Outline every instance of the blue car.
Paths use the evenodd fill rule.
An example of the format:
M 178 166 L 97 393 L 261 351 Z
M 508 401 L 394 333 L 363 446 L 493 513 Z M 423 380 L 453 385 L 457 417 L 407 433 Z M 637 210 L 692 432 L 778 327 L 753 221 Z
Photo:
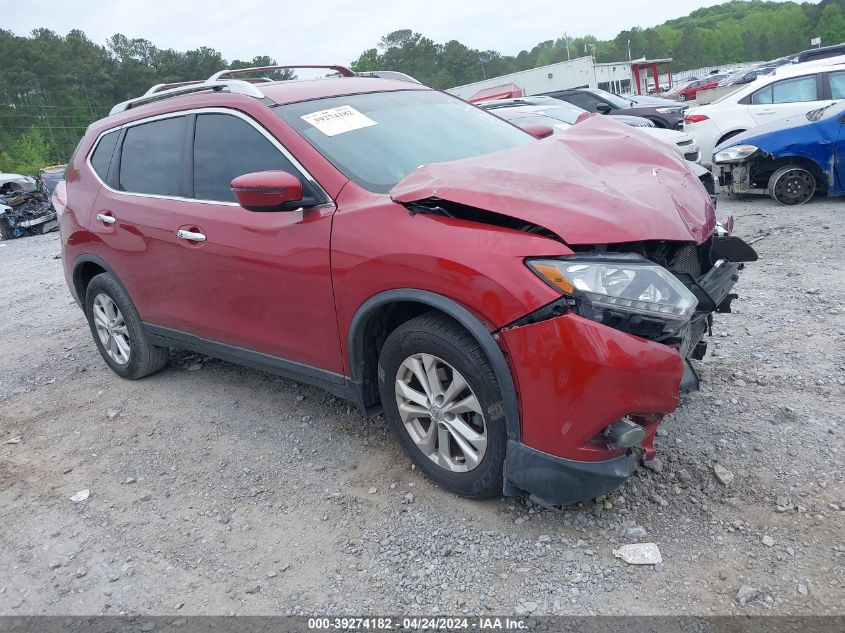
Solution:
M 829 196 L 845 195 L 845 136 L 842 132 L 845 121 L 845 101 L 839 101 L 822 108 L 758 127 L 732 137 L 714 149 L 713 164 L 719 171 L 719 183 L 733 193 L 767 194 L 781 204 L 794 205 L 806 203 L 818 190 Z

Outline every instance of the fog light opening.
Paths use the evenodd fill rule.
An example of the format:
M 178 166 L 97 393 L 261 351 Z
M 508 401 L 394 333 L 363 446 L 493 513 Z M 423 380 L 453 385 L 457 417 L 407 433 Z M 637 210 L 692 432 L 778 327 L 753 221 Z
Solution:
M 635 423 L 626 417 L 605 428 L 604 434 L 608 441 L 613 447 L 624 448 L 629 448 L 638 444 L 646 437 L 646 430 L 640 425 Z

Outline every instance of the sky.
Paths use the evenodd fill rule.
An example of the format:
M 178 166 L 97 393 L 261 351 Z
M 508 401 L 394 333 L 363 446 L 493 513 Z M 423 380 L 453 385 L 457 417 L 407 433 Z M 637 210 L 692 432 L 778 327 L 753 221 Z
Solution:
M 697 8 L 721 3 L 717 0 L 592 0 L 588 2 L 571 0 L 464 0 L 368 0 L 353 2 L 330 0 L 286 2 L 282 0 L 131 0 L 39 0 L 36 10 L 21 10 L 22 0 L 0 0 L 1 27 L 22 36 L 41 26 L 63 35 L 78 27 L 93 41 L 102 44 L 117 31 L 131 38 L 145 38 L 158 47 L 180 50 L 209 46 L 221 52 L 226 59 L 251 59 L 257 55 L 269 55 L 284 64 L 349 64 L 366 49 L 376 47 L 381 37 L 392 31 L 408 27 L 440 43 L 455 39 L 470 47 L 513 55 L 542 41 L 556 39 L 565 33 L 573 37 L 590 34 L 602 39 L 612 38 L 620 31 L 635 26 L 649 27 L 686 14 Z

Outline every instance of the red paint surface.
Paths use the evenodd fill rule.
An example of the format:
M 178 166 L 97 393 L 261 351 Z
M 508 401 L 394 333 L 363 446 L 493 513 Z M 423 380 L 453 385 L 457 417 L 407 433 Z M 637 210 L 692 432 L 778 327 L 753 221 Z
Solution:
M 390 191 L 396 201 L 411 202 L 434 197 L 513 216 L 548 228 L 571 244 L 596 244 L 651 240 L 704 241 L 715 227 L 715 213 L 709 194 L 684 161 L 669 148 L 652 142 L 647 137 L 627 126 L 600 115 L 583 115 L 567 133 L 509 150 L 461 160 L 424 166 L 412 172 Z
M 351 320 L 364 301 L 384 290 L 410 288 L 432 291 L 460 303 L 493 332 L 560 296 L 524 266 L 525 257 L 569 255 L 572 251 L 562 243 L 533 234 L 449 218 L 411 213 L 388 195 L 369 192 L 350 182 L 274 113 L 256 99 L 231 94 L 195 95 L 169 99 L 131 110 L 92 125 L 68 169 L 66 209 L 59 215 L 65 272 L 70 283 L 75 259 L 82 254 L 98 255 L 111 266 L 127 288 L 144 321 L 348 375 L 347 339 Z M 580 121 L 563 139 L 547 139 L 516 150 L 415 170 L 390 193 L 399 200 L 443 197 L 543 225 L 573 243 L 610 243 L 645 239 L 704 240 L 716 222 L 708 194 L 682 161 L 639 138 L 626 127 L 599 116 Z M 121 194 L 102 187 L 84 161 L 99 133 L 116 125 L 156 114 L 200 107 L 230 107 L 248 114 L 281 141 L 338 204 L 300 212 L 253 213 L 238 206 Z M 662 414 L 675 409 L 682 369 L 676 351 L 570 315 L 563 317 L 503 332 L 500 342 L 507 354 L 519 392 L 525 443 L 546 452 L 583 461 L 607 458 L 608 451 L 588 443 L 605 426 L 626 414 L 649 414 L 652 433 Z M 411 84 L 371 79 L 346 78 L 261 86 L 277 102 L 377 89 L 425 89 Z M 189 242 L 175 237 L 179 228 L 206 234 L 207 242 Z M 113 226 L 95 220 L 100 211 L 118 218 Z
M 646 416 L 671 413 L 677 406 L 679 389 L 683 368 L 679 353 L 670 347 L 629 335 L 574 315 L 563 316 L 523 327 L 504 330 L 501 335 L 518 389 L 521 409 L 523 442 L 529 446 L 557 456 L 584 461 L 607 459 L 625 451 L 609 451 L 600 444 L 591 445 L 590 440 L 610 424 L 626 415 Z

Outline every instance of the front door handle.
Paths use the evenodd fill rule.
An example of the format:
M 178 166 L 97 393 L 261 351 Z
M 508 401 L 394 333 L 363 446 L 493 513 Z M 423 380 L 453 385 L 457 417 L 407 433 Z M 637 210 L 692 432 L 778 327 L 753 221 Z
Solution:
M 206 241 L 206 237 L 203 233 L 189 231 L 180 229 L 176 233 L 177 237 L 185 240 L 198 242 L 202 242 Z
M 110 225 L 115 224 L 116 218 L 111 215 L 107 215 L 103 213 L 97 213 L 96 219 L 101 222 Z

